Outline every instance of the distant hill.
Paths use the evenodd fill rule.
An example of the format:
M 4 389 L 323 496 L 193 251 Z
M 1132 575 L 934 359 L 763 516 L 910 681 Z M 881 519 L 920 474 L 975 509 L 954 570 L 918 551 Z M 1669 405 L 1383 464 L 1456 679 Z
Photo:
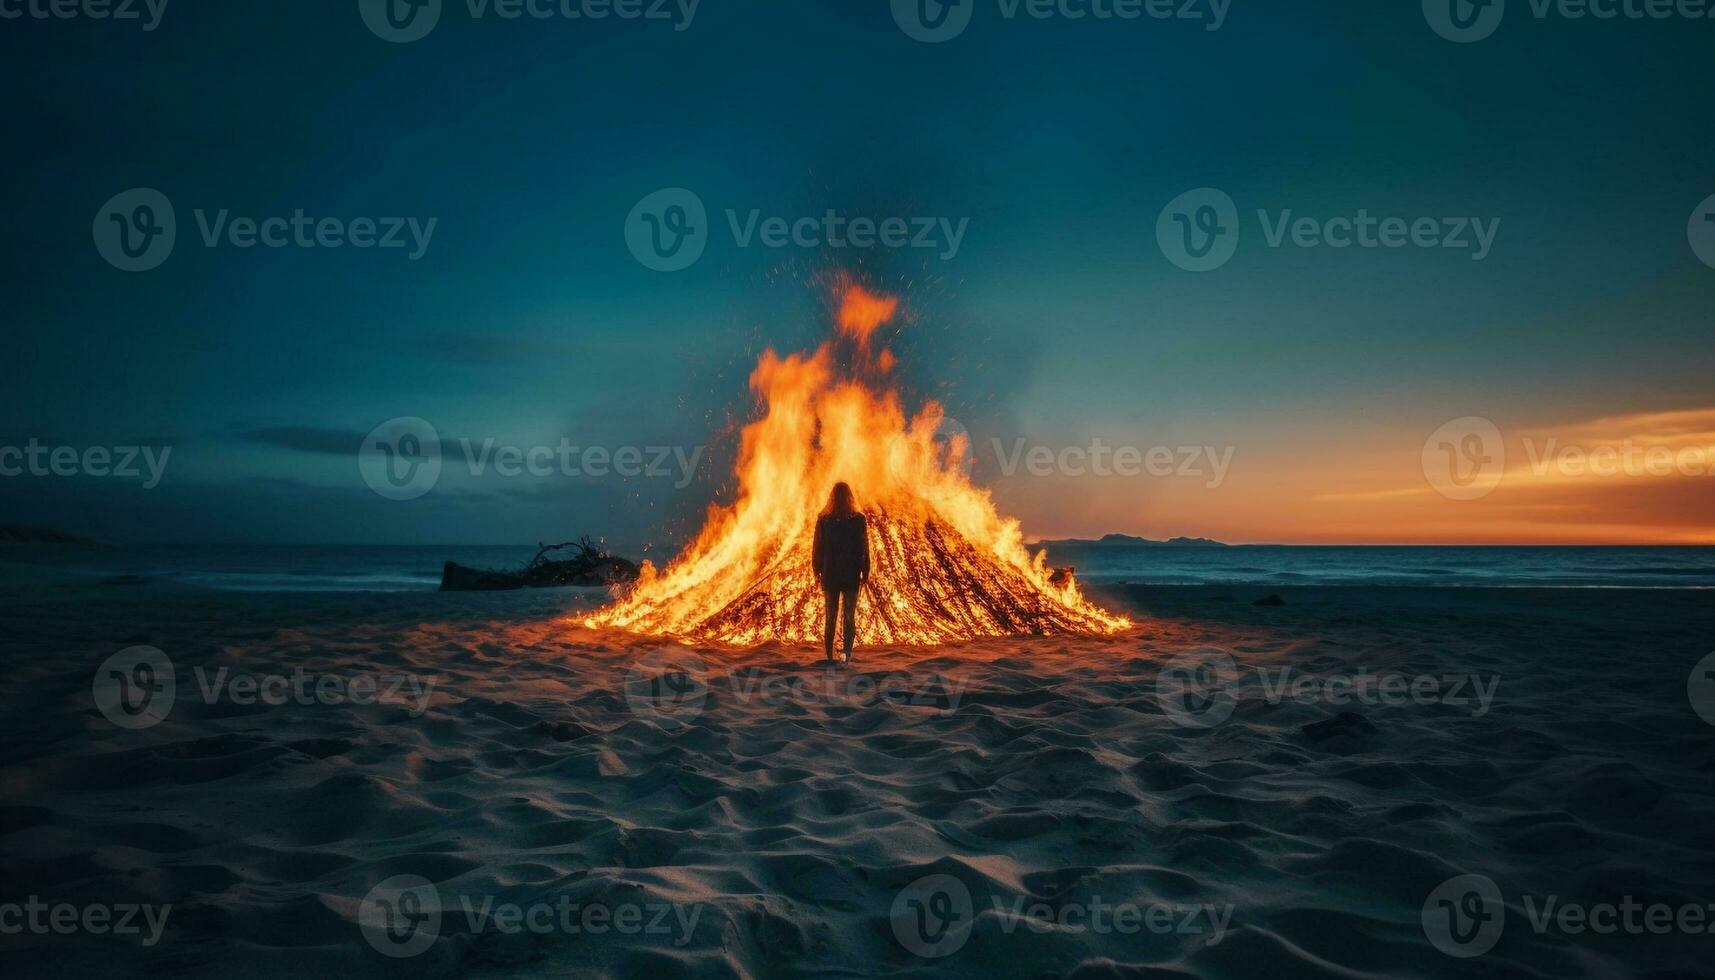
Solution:
M 1205 538 L 1176 537 L 1161 541 L 1123 534 L 1109 533 L 1098 539 L 1070 539 L 1044 540 L 1033 543 L 1032 547 L 1207 547 L 1220 548 L 1231 547 L 1225 543 Z

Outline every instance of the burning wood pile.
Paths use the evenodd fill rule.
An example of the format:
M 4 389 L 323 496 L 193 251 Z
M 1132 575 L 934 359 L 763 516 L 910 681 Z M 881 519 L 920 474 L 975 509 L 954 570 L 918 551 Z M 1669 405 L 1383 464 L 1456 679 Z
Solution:
M 970 484 L 965 467 L 971 448 L 962 435 L 938 441 L 944 410 L 931 400 L 909 419 L 890 376 L 896 362 L 890 348 L 875 346 L 877 330 L 894 319 L 898 300 L 848 283 L 841 285 L 835 335 L 811 354 L 764 353 L 749 382 L 765 407 L 762 417 L 744 428 L 736 472 L 738 492 L 732 505 L 712 507 L 699 536 L 661 571 L 645 561 L 637 582 L 622 599 L 588 617 L 586 625 L 748 646 L 767 641 L 820 642 L 822 601 L 810 561 L 815 520 L 834 483 L 848 482 L 868 523 L 873 572 L 859 599 L 859 643 L 928 644 L 1005 635 L 1112 634 L 1130 624 L 1086 601 L 1068 571 L 1047 568 L 1044 554 L 1027 554 L 1018 521 L 999 515 L 987 491 Z

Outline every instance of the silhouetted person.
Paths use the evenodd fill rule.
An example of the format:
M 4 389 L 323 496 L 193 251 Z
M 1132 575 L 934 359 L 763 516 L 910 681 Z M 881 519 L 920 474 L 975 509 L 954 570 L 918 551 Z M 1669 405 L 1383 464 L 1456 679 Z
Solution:
M 826 508 L 818 519 L 814 534 L 812 566 L 825 598 L 825 651 L 828 661 L 833 661 L 836 618 L 843 606 L 843 649 L 845 662 L 850 661 L 855 635 L 855 614 L 859 588 L 868 578 L 870 566 L 866 519 L 856 510 L 850 486 L 843 482 L 835 484 Z

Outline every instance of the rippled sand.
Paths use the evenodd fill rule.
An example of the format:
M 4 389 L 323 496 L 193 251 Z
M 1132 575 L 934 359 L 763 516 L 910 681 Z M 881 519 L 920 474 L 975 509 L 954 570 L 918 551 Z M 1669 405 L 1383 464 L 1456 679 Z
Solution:
M 1715 730 L 1692 710 L 1687 676 L 1715 644 L 1715 605 L 1704 592 L 1281 589 L 1285 606 L 1253 606 L 1254 589 L 1123 589 L 1103 597 L 1140 624 L 1112 641 L 1015 640 L 918 651 L 860 651 L 858 664 L 829 674 L 815 650 L 666 648 L 563 621 L 575 594 L 274 596 L 169 592 L 146 585 L 15 591 L 5 598 L 5 800 L 0 812 L 0 902 L 171 904 L 159 941 L 88 935 L 0 934 L 0 965 L 9 976 L 680 976 L 884 975 L 1241 977 L 1676 976 L 1708 972 L 1715 936 L 1536 933 L 1529 916 L 1542 900 L 1706 904 L 1715 900 Z M 132 731 L 96 708 L 91 680 L 109 656 L 140 643 L 161 649 L 177 674 L 177 698 L 164 721 Z M 1504 931 L 1485 955 L 1456 959 L 1430 944 L 1423 909 L 1442 882 L 1469 873 L 1492 878 L 1505 902 Z M 409 679 L 384 703 L 241 703 L 227 687 L 209 704 L 200 687 L 225 666 L 227 675 Z M 443 908 L 421 953 L 388 957 L 359 923 L 388 881 L 427 881 Z M 640 911 L 639 929 L 506 931 L 463 910 L 566 905 Z M 1162 665 L 1205 646 L 1230 652 L 1233 683 L 1163 699 Z M 968 892 L 971 915 L 939 951 L 911 938 L 943 874 Z M 1326 701 L 1330 678 L 1437 678 L 1435 699 Z M 1092 929 L 1087 911 L 1107 905 L 1161 910 L 1154 928 Z M 1298 696 L 1266 697 L 1283 679 L 1300 683 Z

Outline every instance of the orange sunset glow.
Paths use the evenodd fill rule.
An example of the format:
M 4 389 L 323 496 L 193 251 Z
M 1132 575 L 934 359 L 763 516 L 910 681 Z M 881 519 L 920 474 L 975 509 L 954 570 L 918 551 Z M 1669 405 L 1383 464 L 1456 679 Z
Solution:
M 1092 527 L 1126 529 L 1149 537 L 1202 536 L 1234 543 L 1333 544 L 1715 544 L 1715 407 L 1511 425 L 1496 419 L 1503 451 L 1485 465 L 1486 494 L 1476 499 L 1451 499 L 1439 492 L 1426 472 L 1449 463 L 1438 447 L 1426 445 L 1441 419 L 1413 428 L 1355 429 L 1339 449 L 1285 439 L 1262 445 L 1251 439 L 1234 446 L 1230 466 L 1216 487 L 1208 477 L 1081 478 L 1016 476 L 995 481 L 996 500 L 1023 519 L 1036 537 L 1077 536 Z

